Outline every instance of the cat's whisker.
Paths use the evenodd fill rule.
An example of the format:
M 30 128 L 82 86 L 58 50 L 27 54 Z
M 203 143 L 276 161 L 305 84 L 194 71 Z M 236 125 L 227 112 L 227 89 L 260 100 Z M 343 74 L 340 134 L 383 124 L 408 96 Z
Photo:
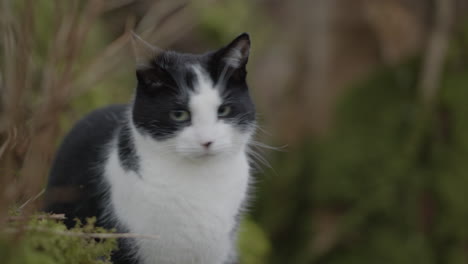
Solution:
M 264 129 L 260 124 L 256 123 L 254 125 L 257 132 L 260 132 L 269 136 L 271 136 L 271 133 Z
M 247 151 L 250 163 L 252 164 L 255 169 L 261 172 L 265 171 L 262 169 L 265 167 L 272 169 L 272 167 L 268 160 L 263 157 L 262 155 L 257 152 L 253 150 L 249 150 Z
M 250 146 L 258 147 L 264 149 L 276 151 L 285 151 L 285 150 L 287 147 L 287 145 L 280 146 L 278 147 L 266 144 L 267 143 L 260 142 L 255 140 L 251 140 L 249 143 Z

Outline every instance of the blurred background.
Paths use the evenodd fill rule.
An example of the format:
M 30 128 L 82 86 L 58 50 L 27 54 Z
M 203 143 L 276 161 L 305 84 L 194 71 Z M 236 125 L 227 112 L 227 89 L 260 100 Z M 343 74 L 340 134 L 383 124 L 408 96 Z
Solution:
M 34 213 L 39 206 L 53 154 L 64 135 L 77 120 L 93 109 L 109 104 L 129 101 L 136 82 L 128 32 L 133 29 L 149 42 L 161 47 L 189 53 L 199 53 L 222 46 L 243 32 L 249 32 L 252 40 L 248 81 L 258 109 L 258 119 L 262 128 L 257 135 L 259 140 L 278 149 L 260 150 L 267 162 L 260 161 L 249 215 L 243 224 L 240 242 L 242 264 L 357 263 L 468 263 L 468 0 L 462 0 L 198 0 L 0 0 L 0 229 L 9 225 L 13 207 L 22 214 Z M 11 250 L 11 243 L 0 243 L 0 259 Z M 21 239 L 15 236 L 15 241 L 21 245 Z

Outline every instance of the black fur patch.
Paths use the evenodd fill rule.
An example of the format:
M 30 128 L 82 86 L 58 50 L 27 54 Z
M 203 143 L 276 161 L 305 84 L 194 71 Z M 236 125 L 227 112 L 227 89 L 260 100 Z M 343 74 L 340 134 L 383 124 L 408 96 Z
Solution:
M 117 138 L 118 142 L 118 153 L 121 164 L 125 171 L 133 171 L 138 172 L 139 168 L 139 159 L 137 155 L 133 140 L 130 129 L 127 125 L 123 125 L 120 130 Z

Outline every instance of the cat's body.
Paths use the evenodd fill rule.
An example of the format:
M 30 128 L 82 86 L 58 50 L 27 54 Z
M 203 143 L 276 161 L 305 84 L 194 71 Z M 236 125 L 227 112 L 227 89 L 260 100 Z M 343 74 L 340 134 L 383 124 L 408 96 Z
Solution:
M 235 247 L 237 220 L 247 195 L 250 171 L 247 152 L 255 121 L 254 110 L 245 81 L 245 65 L 247 61 L 249 40 L 245 33 L 219 51 L 202 55 L 189 55 L 161 52 L 149 60 L 149 64 L 137 70 L 138 86 L 133 104 L 113 106 L 95 111 L 79 122 L 64 140 L 52 168 L 48 188 L 48 211 L 67 214 L 68 218 L 97 216 L 99 225 L 138 235 L 134 238 L 120 241 L 121 248 L 113 257 L 114 263 L 162 264 L 227 264 L 236 263 L 236 252 Z M 73 225 L 72 221 L 66 221 L 69 226 Z

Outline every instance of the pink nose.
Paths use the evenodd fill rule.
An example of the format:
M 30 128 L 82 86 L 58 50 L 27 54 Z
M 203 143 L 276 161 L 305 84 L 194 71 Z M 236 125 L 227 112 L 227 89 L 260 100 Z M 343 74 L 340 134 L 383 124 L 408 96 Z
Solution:
M 209 148 L 211 146 L 212 142 L 213 141 L 208 141 L 200 144 L 202 145 L 202 146 L 206 148 Z

